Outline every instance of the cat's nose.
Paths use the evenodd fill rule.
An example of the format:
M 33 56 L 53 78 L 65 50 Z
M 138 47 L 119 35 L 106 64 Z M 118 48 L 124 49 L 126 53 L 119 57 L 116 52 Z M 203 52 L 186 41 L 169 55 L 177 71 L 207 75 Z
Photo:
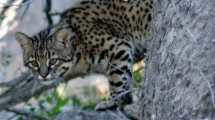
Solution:
M 48 73 L 49 72 L 45 73 L 40 74 L 42 73 L 39 74 L 45 79 L 47 77 Z
M 39 75 L 40 73 L 41 77 L 46 78 L 49 72 L 48 71 L 48 67 L 45 65 L 41 65 L 39 71 Z

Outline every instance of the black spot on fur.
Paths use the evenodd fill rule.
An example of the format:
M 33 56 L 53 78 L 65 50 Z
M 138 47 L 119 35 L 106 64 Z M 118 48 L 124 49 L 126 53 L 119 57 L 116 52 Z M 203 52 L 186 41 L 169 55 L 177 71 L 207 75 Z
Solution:
M 110 85 L 112 86 L 119 87 L 124 84 L 123 83 L 122 81 L 115 82 L 113 81 L 110 81 Z
M 120 59 L 123 61 L 128 60 L 129 56 L 128 54 L 126 55 L 122 58 Z
M 122 58 L 122 56 L 125 52 L 126 51 L 122 50 L 118 52 L 114 58 L 115 59 L 119 59 L 121 56 Z
M 110 50 L 114 50 L 113 49 L 115 45 L 113 43 L 110 47 Z
M 150 22 L 152 19 L 151 14 L 148 14 L 147 20 Z
M 124 72 L 121 70 L 118 69 L 111 71 L 110 74 L 111 75 L 115 74 L 122 75 Z
M 77 53 L 76 56 L 77 59 L 76 64 L 78 63 L 81 57 L 81 53 Z
M 102 51 L 102 53 L 100 55 L 99 60 L 99 64 L 100 62 L 100 61 L 104 59 L 104 58 L 109 56 L 107 56 L 108 54 L 108 50 L 106 50 Z

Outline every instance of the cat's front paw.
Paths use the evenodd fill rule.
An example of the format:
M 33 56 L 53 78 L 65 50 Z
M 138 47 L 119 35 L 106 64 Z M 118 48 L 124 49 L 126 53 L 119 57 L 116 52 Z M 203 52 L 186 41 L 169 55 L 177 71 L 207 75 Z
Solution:
M 98 103 L 95 108 L 96 111 L 100 111 L 111 110 L 116 110 L 117 106 L 114 101 L 110 100 L 107 101 Z

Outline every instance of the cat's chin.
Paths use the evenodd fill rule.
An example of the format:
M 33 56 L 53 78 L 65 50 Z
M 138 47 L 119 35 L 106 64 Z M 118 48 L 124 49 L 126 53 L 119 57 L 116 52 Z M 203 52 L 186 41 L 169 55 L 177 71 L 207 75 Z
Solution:
M 40 80 L 40 84 L 45 85 L 50 85 L 54 83 L 55 82 L 57 81 L 55 80 L 50 80 L 52 79 L 48 80 Z
M 50 77 L 45 79 L 43 78 L 39 75 L 38 78 L 40 84 L 45 85 L 50 85 L 54 83 L 55 81 L 53 77 L 53 79 L 51 78 Z
M 39 79 L 39 83 L 42 85 L 46 85 L 46 86 L 55 84 L 55 85 L 59 84 L 62 80 L 62 78 L 58 77 L 60 78 L 56 78 L 44 79 Z

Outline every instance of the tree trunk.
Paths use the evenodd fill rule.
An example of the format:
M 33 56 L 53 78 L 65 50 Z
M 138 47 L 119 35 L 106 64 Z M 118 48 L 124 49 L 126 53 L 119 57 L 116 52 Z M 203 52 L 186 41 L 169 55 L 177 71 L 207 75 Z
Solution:
M 215 120 L 215 53 L 215 0 L 155 0 L 154 18 L 153 31 L 154 31 L 152 43 L 149 46 L 148 57 L 146 61 L 146 69 L 144 85 L 142 93 L 142 114 L 141 116 L 143 120 Z

